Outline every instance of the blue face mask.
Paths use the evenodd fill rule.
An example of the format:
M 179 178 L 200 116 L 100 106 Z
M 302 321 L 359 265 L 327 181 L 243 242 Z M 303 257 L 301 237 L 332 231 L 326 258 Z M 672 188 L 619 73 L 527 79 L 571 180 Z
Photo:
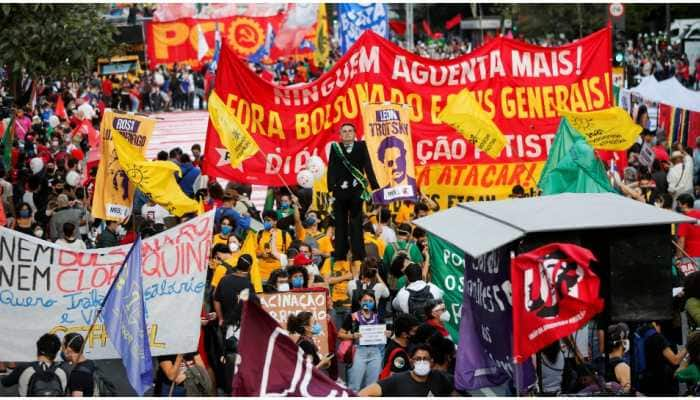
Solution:
M 374 302 L 370 301 L 366 301 L 368 302 L 363 302 L 361 303 L 361 307 L 366 310 L 371 311 L 374 309 Z
M 297 277 L 293 277 L 291 282 L 293 288 L 299 288 L 303 287 L 303 277 L 299 276 L 295 276 Z
M 272 223 L 268 221 L 265 221 L 263 225 L 265 230 L 271 230 L 272 228 Z
M 221 229 L 221 233 L 224 235 L 229 235 L 231 233 L 232 229 L 232 227 L 230 226 L 222 226 Z
M 19 212 L 19 216 L 22 218 L 28 218 L 30 215 L 30 211 L 28 210 L 20 210 Z
M 319 323 L 317 321 L 312 327 L 312 334 L 314 335 L 318 335 L 321 333 L 322 329 Z
M 283 209 L 288 209 L 290 206 L 290 204 L 288 203 L 281 203 L 280 208 Z

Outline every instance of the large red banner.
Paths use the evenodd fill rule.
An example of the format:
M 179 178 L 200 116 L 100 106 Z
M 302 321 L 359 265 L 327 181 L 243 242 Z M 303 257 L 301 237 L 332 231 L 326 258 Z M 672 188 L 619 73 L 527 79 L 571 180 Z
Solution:
M 217 26 L 221 36 L 222 48 L 227 48 L 240 57 L 245 58 L 251 57 L 269 42 L 269 50 L 265 55 L 271 62 L 280 57 L 299 56 L 313 58 L 314 44 L 316 34 L 315 25 L 303 26 L 297 29 L 283 28 L 284 21 L 289 16 L 283 12 L 270 17 L 252 17 L 236 16 L 208 19 L 184 18 L 167 22 L 148 21 L 145 25 L 145 31 L 149 66 L 153 68 L 161 64 L 185 63 L 197 68 L 213 58 L 215 43 L 215 37 Z M 202 60 L 198 60 L 199 34 L 200 27 L 204 35 L 209 50 Z M 279 47 L 281 33 L 287 36 L 300 36 L 285 41 L 291 45 Z
M 332 69 L 310 84 L 282 87 L 261 80 L 227 48 L 222 53 L 216 79 L 216 90 L 260 145 L 261 153 L 247 161 L 238 169 L 231 168 L 227 160 L 227 153 L 210 123 L 207 133 L 204 172 L 208 175 L 257 184 L 280 185 L 279 173 L 288 183 L 295 184 L 295 175 L 315 153 L 327 161 L 330 142 L 339 139 L 337 133 L 341 123 L 352 122 L 362 137 L 361 107 L 365 103 L 396 102 L 410 105 L 410 118 L 416 166 L 420 169 L 424 166 L 494 164 L 494 171 L 507 171 L 499 166 L 509 164 L 522 175 L 534 181 L 531 164 L 544 161 L 559 123 L 557 108 L 564 107 L 576 111 L 588 111 L 606 108 L 612 105 L 610 29 L 606 28 L 566 46 L 545 48 L 506 38 L 494 39 L 471 53 L 452 60 L 438 61 L 419 57 L 370 32 L 366 32 Z M 464 86 L 474 92 L 482 106 L 508 138 L 508 142 L 498 159 L 493 159 L 476 149 L 456 131 L 440 122 L 437 117 L 451 95 L 456 95 Z M 526 178 L 497 179 L 496 175 L 491 180 L 504 183 L 497 185 L 503 188 Z

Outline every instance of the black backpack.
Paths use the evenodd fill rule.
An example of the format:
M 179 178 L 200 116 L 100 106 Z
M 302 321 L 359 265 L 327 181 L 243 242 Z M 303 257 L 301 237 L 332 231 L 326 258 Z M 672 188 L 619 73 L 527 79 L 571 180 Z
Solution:
M 34 368 L 35 372 L 30 378 L 27 392 L 27 396 L 56 397 L 61 396 L 65 396 L 65 389 L 59 377 L 56 372 L 59 368 L 58 364 L 54 363 L 51 367 L 47 367 L 42 363 L 36 362 L 31 365 Z
M 430 286 L 426 284 L 424 288 L 420 290 L 413 290 L 406 288 L 409 293 L 408 304 L 408 308 L 409 314 L 413 315 L 421 322 L 425 322 L 426 318 L 425 310 L 424 309 L 429 300 L 433 300 L 434 298 L 430 290 Z
M 93 397 L 108 397 L 117 396 L 118 394 L 117 390 L 114 384 L 108 379 L 103 371 L 93 363 L 91 368 L 83 362 L 74 370 L 89 373 L 93 376 Z

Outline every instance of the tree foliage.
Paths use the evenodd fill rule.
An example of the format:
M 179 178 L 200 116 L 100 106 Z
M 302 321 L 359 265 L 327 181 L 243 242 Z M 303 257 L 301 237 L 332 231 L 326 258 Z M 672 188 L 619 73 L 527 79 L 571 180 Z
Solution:
M 0 12 L 0 63 L 5 64 L 15 74 L 24 67 L 30 75 L 68 76 L 93 70 L 97 57 L 108 55 L 113 44 L 114 27 L 103 17 L 106 5 L 93 4 L 1 4 Z

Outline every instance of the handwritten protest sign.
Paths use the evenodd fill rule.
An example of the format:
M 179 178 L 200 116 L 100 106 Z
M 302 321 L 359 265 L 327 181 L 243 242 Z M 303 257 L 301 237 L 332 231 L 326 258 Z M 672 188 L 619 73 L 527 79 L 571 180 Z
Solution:
M 359 343 L 361 345 L 382 345 L 386 344 L 387 339 L 386 334 L 386 324 L 378 324 L 374 325 L 359 325 L 359 331 L 361 335 Z
M 0 339 L 0 360 L 28 361 L 36 359 L 35 341 L 46 332 L 62 335 L 73 332 L 86 334 L 129 249 L 128 245 L 95 250 L 75 251 L 8 229 L 0 228 L 0 326 L 4 327 Z M 144 240 L 141 248 L 144 297 L 146 301 L 146 323 L 153 356 L 191 352 L 196 350 L 200 333 L 200 317 L 213 225 L 213 211 Z M 110 341 L 100 317 L 87 341 L 85 351 L 88 358 L 95 359 L 119 358 Z
M 268 294 L 260 294 L 259 297 L 263 308 L 286 330 L 288 317 L 291 315 L 295 315 L 303 311 L 312 312 L 314 320 L 318 321 L 322 328 L 321 334 L 314 336 L 314 341 L 321 354 L 326 354 L 329 352 L 328 347 L 328 338 L 326 293 L 322 291 L 316 291 L 312 292 L 287 292 Z

